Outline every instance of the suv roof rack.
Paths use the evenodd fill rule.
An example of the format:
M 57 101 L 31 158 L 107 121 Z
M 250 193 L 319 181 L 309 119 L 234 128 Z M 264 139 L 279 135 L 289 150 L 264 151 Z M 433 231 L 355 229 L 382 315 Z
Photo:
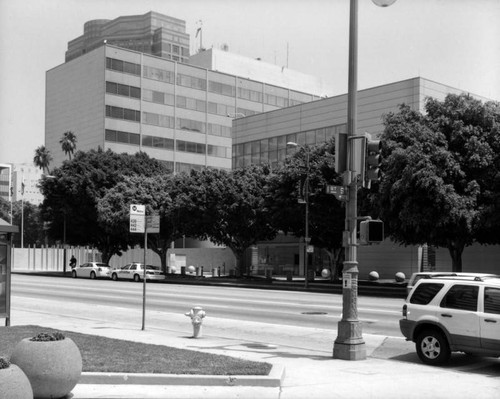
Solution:
M 432 279 L 436 278 L 441 279 L 461 280 L 470 281 L 485 281 L 485 279 L 500 278 L 500 275 L 495 275 L 493 274 L 484 276 L 464 275 L 458 275 L 454 273 L 455 274 L 440 275 L 436 275 L 425 277 Z

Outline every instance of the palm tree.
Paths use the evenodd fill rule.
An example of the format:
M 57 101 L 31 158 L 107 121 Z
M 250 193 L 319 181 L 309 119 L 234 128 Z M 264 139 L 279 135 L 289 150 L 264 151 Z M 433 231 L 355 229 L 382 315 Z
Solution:
M 69 160 L 71 160 L 71 157 L 74 152 L 76 148 L 76 141 L 77 143 L 76 135 L 71 131 L 66 131 L 60 141 L 61 146 L 66 155 L 69 155 Z
M 46 171 L 48 175 L 49 173 L 49 165 L 53 158 L 52 157 L 49 150 L 43 145 L 40 145 L 35 151 L 35 155 L 33 159 L 34 164 L 45 172 Z

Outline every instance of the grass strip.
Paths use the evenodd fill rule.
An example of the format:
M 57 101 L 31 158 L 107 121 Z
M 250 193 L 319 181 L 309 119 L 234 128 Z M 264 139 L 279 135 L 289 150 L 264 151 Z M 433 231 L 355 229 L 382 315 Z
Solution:
M 24 338 L 30 338 L 42 332 L 51 333 L 58 331 L 63 333 L 67 337 L 72 339 L 78 347 L 82 356 L 84 372 L 112 372 L 135 373 L 184 374 L 219 375 L 268 375 L 272 367 L 269 363 L 250 361 L 226 356 L 169 347 L 168 346 L 149 344 L 66 331 L 31 325 L 21 326 L 0 327 L 0 356 L 10 358 L 16 344 Z

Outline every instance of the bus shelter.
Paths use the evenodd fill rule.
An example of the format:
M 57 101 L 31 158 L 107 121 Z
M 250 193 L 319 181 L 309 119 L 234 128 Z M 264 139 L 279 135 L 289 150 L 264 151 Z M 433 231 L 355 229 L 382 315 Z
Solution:
M 12 235 L 15 233 L 19 232 L 18 226 L 11 225 L 0 218 L 0 318 L 5 318 L 5 325 L 10 326 L 10 306 L 11 284 L 11 257 Z

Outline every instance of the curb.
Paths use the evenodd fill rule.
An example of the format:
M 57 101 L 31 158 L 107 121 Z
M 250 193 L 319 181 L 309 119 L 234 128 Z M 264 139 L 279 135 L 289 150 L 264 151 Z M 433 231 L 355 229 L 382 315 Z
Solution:
M 109 373 L 83 372 L 77 385 L 86 384 L 119 385 L 168 385 L 201 386 L 249 386 L 272 387 L 280 387 L 285 376 L 285 367 L 274 364 L 268 376 L 257 376 L 235 375 L 231 376 L 225 375 L 218 376 L 214 375 L 191 375 L 126 373 Z

